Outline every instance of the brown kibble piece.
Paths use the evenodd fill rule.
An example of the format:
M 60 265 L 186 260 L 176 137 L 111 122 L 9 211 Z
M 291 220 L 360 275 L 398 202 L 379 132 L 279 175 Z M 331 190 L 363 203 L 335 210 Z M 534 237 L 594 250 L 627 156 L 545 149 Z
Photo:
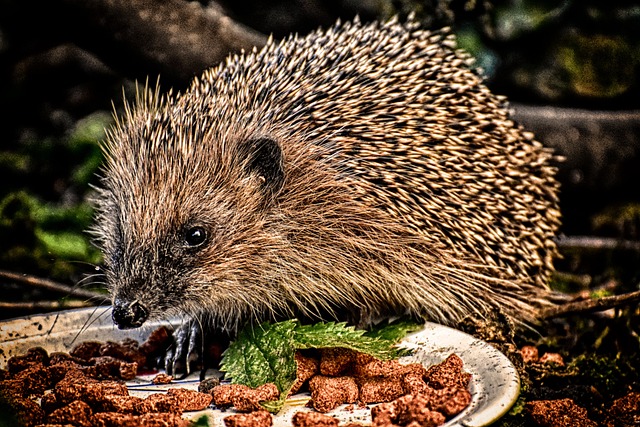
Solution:
M 85 341 L 74 347 L 69 353 L 71 356 L 87 361 L 92 358 L 99 356 L 99 352 L 101 347 L 103 343 L 96 341 Z
M 432 387 L 438 389 L 448 387 L 467 388 L 471 378 L 471 374 L 463 372 L 463 361 L 455 354 L 451 354 L 442 362 L 436 365 L 431 366 L 426 372 L 425 377 L 427 384 Z
M 526 408 L 535 422 L 542 427 L 596 427 L 598 424 L 590 420 L 585 409 L 575 404 L 572 399 L 567 399 L 531 401 L 526 404 Z
M 125 340 L 121 343 L 118 343 L 110 341 L 103 343 L 99 350 L 99 356 L 110 356 L 125 362 L 136 363 L 140 366 L 144 366 L 146 362 L 146 355 L 141 352 L 138 348 L 137 342 L 130 340 Z
M 164 351 L 173 341 L 171 329 L 165 326 L 161 326 L 153 331 L 149 336 L 146 341 L 139 346 L 139 351 L 148 358 L 155 355 L 160 352 Z
M 77 373 L 79 371 L 69 371 L 63 379 L 55 385 L 54 392 L 59 403 L 65 405 L 77 400 L 81 400 L 87 403 L 93 404 L 97 404 L 104 399 L 105 394 L 104 389 L 102 384 L 96 380 Z
M 56 363 L 53 363 L 53 357 L 52 362 L 47 368 L 51 379 L 52 385 L 62 380 L 70 370 L 74 370 L 79 372 L 83 369 L 83 365 L 81 365 L 71 359 L 56 359 Z
M 538 361 L 539 359 L 539 355 L 537 347 L 528 345 L 527 346 L 523 346 L 520 351 L 522 358 L 524 363 L 528 364 L 529 363 L 534 363 Z
M 150 407 L 144 405 L 144 399 L 136 396 L 106 395 L 101 404 L 101 412 L 116 412 L 130 414 L 139 414 L 144 412 Z
M 174 378 L 170 375 L 168 375 L 164 373 L 159 373 L 152 379 L 152 383 L 157 385 L 160 384 L 168 384 L 172 382 Z
M 40 405 L 42 409 L 43 409 L 45 413 L 50 413 L 62 406 L 58 401 L 55 393 L 51 392 L 46 394 L 41 398 Z
M 432 410 L 440 412 L 447 416 L 452 416 L 457 414 L 467 407 L 471 401 L 471 394 L 466 388 L 448 387 L 440 389 L 435 389 L 428 387 L 424 392 L 417 396 L 424 396 L 427 400 L 427 407 Z
M 48 369 L 38 362 L 34 362 L 31 366 L 16 373 L 12 378 L 13 381 L 18 381 L 22 382 L 21 389 L 24 396 L 27 397 L 30 395 L 42 396 L 45 390 L 49 389 L 52 385 L 51 376 Z
M 247 392 L 252 389 L 246 385 L 238 384 L 222 384 L 213 388 L 211 393 L 212 393 L 214 404 L 220 407 L 227 407 L 233 405 L 234 396 L 238 394 Z
M 539 362 L 539 363 L 548 364 L 554 364 L 558 366 L 565 366 L 563 358 L 559 353 L 546 353 L 540 357 Z
M 422 375 L 418 374 L 411 372 L 413 373 L 406 374 L 402 379 L 402 383 L 403 389 L 405 394 L 417 394 L 426 391 L 429 387 L 424 380 Z
M 44 366 L 48 365 L 49 361 L 49 355 L 45 349 L 41 347 L 34 347 L 29 349 L 28 349 L 26 354 L 11 357 L 7 362 L 7 369 L 10 373 L 14 374 L 37 365 Z
M 422 426 L 437 426 L 445 422 L 445 416 L 441 413 L 430 408 L 429 405 L 429 400 L 424 394 L 419 394 L 417 395 L 406 395 L 396 401 L 397 423 L 403 425 L 408 425 L 413 423 L 417 423 Z
M 417 364 L 407 365 L 402 364 L 397 360 L 380 360 L 373 358 L 371 360 L 363 364 L 357 363 L 354 367 L 354 376 L 359 377 L 400 377 L 408 373 L 408 372 L 417 370 L 417 366 L 422 367 L 421 375 L 427 373 L 422 366 Z
M 128 396 L 129 394 L 128 390 L 125 384 L 117 381 L 102 381 L 100 383 L 105 395 L 113 395 Z
M 175 396 L 167 393 L 153 393 L 145 397 L 139 408 L 139 412 L 143 413 L 152 412 L 174 413 L 181 414 L 182 412 L 180 405 Z
M 352 377 L 330 377 L 319 375 L 315 375 L 309 382 L 313 407 L 320 412 L 327 412 L 344 403 L 356 403 L 359 393 L 357 385 L 355 381 Z
M 76 400 L 67 405 L 55 410 L 47 416 L 47 420 L 49 423 L 60 424 L 70 424 L 76 427 L 92 427 L 93 425 L 92 419 L 93 415 L 93 411 L 88 404 L 82 401 Z
M 297 367 L 296 374 L 296 379 L 291 389 L 290 393 L 291 395 L 297 393 L 308 380 L 319 371 L 319 361 L 315 358 L 306 356 L 297 351 L 295 354 L 295 359 Z
M 292 418 L 292 423 L 294 427 L 338 427 L 339 422 L 337 418 L 316 412 L 301 412 L 296 413 Z
M 7 390 L 0 388 L 0 399 L 2 400 L 3 404 L 8 406 L 7 410 L 14 415 L 21 426 L 28 427 L 34 426 L 43 422 L 45 414 L 42 408 L 34 401 L 24 397 L 6 394 Z
M 371 412 L 374 426 L 386 426 L 395 425 L 410 426 L 435 427 L 445 422 L 445 417 L 442 413 L 428 409 L 428 399 L 423 395 L 405 395 L 392 402 L 384 403 L 373 408 Z
M 254 389 L 247 386 L 238 384 L 225 384 L 215 387 L 212 391 L 214 404 L 223 407 L 228 406 L 234 406 L 238 411 L 245 412 L 250 412 L 262 409 L 260 402 L 264 401 L 275 400 L 279 399 L 279 392 L 275 384 L 268 383 Z
M 259 410 L 245 414 L 238 414 L 227 416 L 223 420 L 226 427 L 270 427 L 273 423 L 271 414 L 265 410 Z
M 113 412 L 103 412 L 94 414 L 95 427 L 137 427 L 141 426 L 150 427 L 187 427 L 191 424 L 188 420 L 182 419 L 180 415 L 172 413 L 148 413 L 140 415 L 126 414 L 121 414 Z
M 49 365 L 59 364 L 60 363 L 73 362 L 78 365 L 86 365 L 88 360 L 81 359 L 77 357 L 73 356 L 68 353 L 64 352 L 52 352 L 49 357 Z
M 182 411 L 197 411 L 206 409 L 211 404 L 213 397 L 211 394 L 198 392 L 199 391 L 180 388 L 170 388 L 167 393 L 171 396 L 175 397 Z
M 610 410 L 610 414 L 616 417 L 621 421 L 629 425 L 640 425 L 640 392 L 631 392 L 626 395 L 615 400 L 612 404 Z
M 321 354 L 319 366 L 319 371 L 321 375 L 328 376 L 338 376 L 349 370 L 353 365 L 356 359 L 358 353 L 349 349 L 335 347 L 337 348 L 324 348 L 320 350 Z
M 405 394 L 401 378 L 393 378 L 379 377 L 375 378 L 358 379 L 359 392 L 359 396 L 358 400 L 363 403 L 370 403 L 389 402 L 396 399 Z
M 96 377 L 100 379 L 114 379 L 132 380 L 137 374 L 137 370 L 138 366 L 137 362 L 129 362 L 110 356 L 101 356 L 97 357 L 93 357 L 88 361 L 95 366 Z

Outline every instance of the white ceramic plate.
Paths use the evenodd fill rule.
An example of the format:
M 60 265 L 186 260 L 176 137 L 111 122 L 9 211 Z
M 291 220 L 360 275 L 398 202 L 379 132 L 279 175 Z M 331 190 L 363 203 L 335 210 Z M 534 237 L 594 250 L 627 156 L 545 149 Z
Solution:
M 491 424 L 507 412 L 516 401 L 520 387 L 517 372 L 509 360 L 492 346 L 465 333 L 433 323 L 426 323 L 423 329 L 406 337 L 402 345 L 415 350 L 411 356 L 404 357 L 401 361 L 422 363 L 427 367 L 442 361 L 453 352 L 463 360 L 465 371 L 472 374 L 470 389 L 472 394 L 471 404 L 461 413 L 443 425 L 447 427 L 479 427 Z M 30 347 L 41 346 L 50 352 L 59 351 L 68 351 L 80 342 L 89 340 L 118 341 L 128 337 L 143 342 L 153 330 L 164 323 L 156 322 L 134 330 L 119 330 L 113 325 L 109 307 L 73 310 L 10 320 L 0 323 L 0 368 L 4 368 L 10 356 L 24 354 Z M 188 378 L 165 385 L 153 385 L 150 380 L 154 376 L 142 376 L 128 383 L 131 394 L 140 396 L 178 386 L 197 390 L 199 375 L 193 374 Z M 290 427 L 292 415 L 301 410 L 308 410 L 305 405 L 309 399 L 308 393 L 301 393 L 288 400 L 284 408 L 274 419 L 274 427 Z M 343 406 L 329 413 L 343 422 L 357 422 L 370 424 L 370 412 L 367 408 L 348 410 Z M 224 427 L 222 419 L 234 411 L 209 410 L 187 413 L 188 418 L 196 418 L 205 413 L 210 415 L 211 426 Z

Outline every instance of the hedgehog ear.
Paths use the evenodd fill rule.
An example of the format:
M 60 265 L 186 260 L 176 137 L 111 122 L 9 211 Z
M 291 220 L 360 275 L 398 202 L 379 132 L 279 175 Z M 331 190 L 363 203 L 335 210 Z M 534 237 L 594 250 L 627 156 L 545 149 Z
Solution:
M 245 159 L 244 165 L 247 173 L 254 174 L 260 177 L 262 181 L 261 187 L 265 193 L 276 194 L 282 187 L 284 183 L 284 169 L 283 154 L 280 145 L 273 139 L 263 137 L 250 140 L 244 143 L 241 151 Z

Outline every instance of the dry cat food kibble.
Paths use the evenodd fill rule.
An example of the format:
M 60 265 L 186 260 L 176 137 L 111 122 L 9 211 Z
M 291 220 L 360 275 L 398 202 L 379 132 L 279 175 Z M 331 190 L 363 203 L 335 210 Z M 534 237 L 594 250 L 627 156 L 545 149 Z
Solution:
M 170 337 L 162 328 L 152 334 L 149 341 L 140 346 L 134 340 L 126 340 L 121 343 L 92 341 L 81 343 L 68 353 L 57 352 L 49 354 L 43 348 L 32 348 L 23 355 L 13 357 L 7 361 L 7 370 L 0 370 L 0 398 L 10 406 L 21 424 L 30 427 L 40 425 L 72 425 L 77 427 L 94 426 L 112 427 L 145 425 L 173 427 L 189 426 L 190 422 L 182 418 L 182 412 L 206 409 L 212 401 L 212 394 L 179 388 L 169 388 L 167 392 L 150 394 L 145 398 L 131 396 L 124 381 L 135 378 L 139 367 L 145 366 L 147 359 L 163 348 L 163 336 Z M 40 406 L 35 402 L 40 398 Z
M 266 410 L 262 409 L 249 413 L 245 413 L 230 415 L 224 418 L 225 427 L 269 427 L 273 424 L 272 415 Z
M 148 394 L 144 397 L 132 396 L 124 382 L 135 377 L 139 369 L 144 367 L 164 349 L 171 335 L 165 327 L 152 332 L 148 341 L 140 345 L 131 339 L 121 343 L 92 341 L 81 343 L 68 353 L 56 352 L 50 354 L 42 348 L 33 348 L 8 360 L 6 370 L 0 370 L 0 397 L 9 402 L 23 424 L 28 427 L 58 425 L 118 427 L 143 425 L 187 427 L 192 423 L 182 418 L 183 412 L 203 410 L 213 403 L 220 408 L 232 407 L 240 413 L 223 417 L 226 427 L 270 427 L 273 422 L 271 414 L 263 409 L 261 402 L 278 400 L 281 394 L 275 384 L 268 383 L 254 389 L 240 384 L 215 385 L 216 381 L 198 391 L 173 387 L 164 392 Z M 468 387 L 472 375 L 464 372 L 461 358 L 453 354 L 439 364 L 426 368 L 419 363 L 402 364 L 396 360 L 380 360 L 365 354 L 341 348 L 330 348 L 306 353 L 296 352 L 297 376 L 290 394 L 308 390 L 312 396 L 309 405 L 314 409 L 296 413 L 291 421 L 294 427 L 338 427 L 338 419 L 324 414 L 346 403 L 364 408 L 367 404 L 380 403 L 371 410 L 373 426 L 437 426 L 464 410 L 472 400 Z M 152 384 L 168 384 L 174 380 L 171 376 L 161 373 L 153 377 Z
M 259 402 L 277 400 L 280 394 L 275 384 L 268 383 L 253 389 L 245 385 L 235 384 L 225 384 L 214 387 L 212 391 L 213 399 L 214 403 L 219 407 L 227 407 L 232 406 L 237 410 L 241 412 L 250 412 L 263 409 Z
M 297 412 L 292 419 L 292 423 L 294 427 L 338 427 L 339 421 L 334 417 L 323 414 L 316 412 Z
M 466 408 L 472 400 L 468 387 L 472 376 L 463 371 L 462 360 L 454 353 L 442 362 L 427 369 L 419 363 L 402 364 L 396 360 L 380 360 L 368 355 L 341 348 L 321 350 L 319 359 L 298 352 L 295 357 L 298 369 L 293 391 L 308 389 L 311 395 L 310 405 L 318 412 L 296 414 L 292 420 L 295 427 L 333 426 L 335 418 L 321 415 L 335 409 L 342 404 L 351 403 L 363 406 L 372 403 L 384 403 L 372 411 L 372 417 L 376 426 L 407 425 L 414 421 L 427 427 L 440 425 Z M 214 402 L 219 408 L 232 406 L 238 411 L 252 414 L 261 409 L 261 402 L 277 399 L 279 394 L 274 384 L 266 384 L 255 389 L 239 384 L 222 384 L 213 389 Z M 232 422 L 251 426 L 251 417 L 241 417 Z

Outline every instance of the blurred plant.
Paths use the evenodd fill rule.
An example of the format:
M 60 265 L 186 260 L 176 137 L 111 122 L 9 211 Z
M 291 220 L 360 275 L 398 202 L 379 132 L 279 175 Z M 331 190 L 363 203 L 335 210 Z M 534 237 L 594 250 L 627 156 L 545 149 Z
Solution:
M 87 200 L 91 191 L 90 186 L 102 161 L 102 154 L 98 143 L 104 136 L 104 129 L 112 122 L 111 114 L 99 112 L 80 120 L 68 135 L 59 139 L 49 138 L 39 143 L 33 142 L 23 145 L 17 151 L 0 153 L 0 162 L 4 167 L 6 192 L 0 200 L 0 268 L 43 275 L 66 281 L 79 279 L 82 273 L 88 270 L 87 266 L 99 263 L 101 259 L 99 251 L 90 244 L 89 236 L 85 232 L 92 220 L 93 212 Z

